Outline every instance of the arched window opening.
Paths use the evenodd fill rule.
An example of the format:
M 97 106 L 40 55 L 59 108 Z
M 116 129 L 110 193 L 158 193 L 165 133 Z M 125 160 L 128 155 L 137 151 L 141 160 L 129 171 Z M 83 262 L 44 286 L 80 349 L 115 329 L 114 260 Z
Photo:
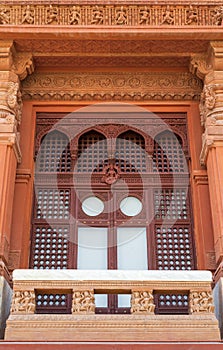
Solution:
M 106 139 L 103 135 L 98 132 L 94 131 L 89 131 L 80 137 L 78 144 L 78 149 L 77 172 L 101 172 L 104 166 L 108 164 L 107 157 L 108 159 L 107 152 L 107 144 Z
M 145 146 L 145 142 L 143 137 L 137 133 L 133 131 L 128 131 L 120 135 L 119 135 L 116 141 L 116 150 L 115 155 L 116 161 L 116 165 L 119 166 L 122 172 L 146 172 L 146 161 Z
M 154 143 L 153 166 L 153 170 L 163 173 L 182 172 L 186 172 L 187 167 L 184 153 L 182 147 L 182 141 L 180 137 L 169 131 L 164 131 L 156 137 Z
M 42 172 L 70 172 L 71 168 L 71 161 L 70 148 L 69 141 L 66 135 L 58 131 L 53 131 L 43 137 L 37 159 L 37 171 Z

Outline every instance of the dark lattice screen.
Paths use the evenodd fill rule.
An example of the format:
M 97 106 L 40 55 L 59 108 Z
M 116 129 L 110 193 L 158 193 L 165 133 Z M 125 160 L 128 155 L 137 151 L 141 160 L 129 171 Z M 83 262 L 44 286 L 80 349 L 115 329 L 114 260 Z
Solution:
M 154 146 L 153 163 L 153 167 L 154 171 L 163 172 L 186 172 L 186 165 L 185 158 L 182 147 L 182 143 L 179 137 L 178 137 L 169 131 L 165 131 L 157 136 L 155 139 Z
M 142 136 L 132 131 L 129 131 L 122 134 L 117 138 L 116 145 L 116 154 L 115 152 L 116 163 L 120 168 L 122 172 L 146 172 L 146 163 L 145 144 L 144 140 Z
M 68 138 L 63 134 L 57 131 L 53 131 L 45 136 L 42 141 L 40 149 L 38 155 L 38 160 L 37 167 L 38 171 L 43 172 L 69 172 L 71 167 L 71 160 L 69 142 Z
M 39 225 L 35 224 L 33 230 L 33 238 L 32 236 L 33 243 L 33 248 L 31 266 L 35 269 L 66 269 L 68 266 L 68 249 L 69 251 L 68 240 L 69 228 L 65 226 L 60 226 L 54 227 L 53 224 L 51 228 L 47 225 Z
M 36 298 L 36 313 L 53 313 L 66 314 L 71 313 L 71 307 L 72 295 L 70 294 L 55 294 L 37 293 Z
M 37 203 L 36 210 L 36 215 L 35 215 L 37 219 L 45 218 L 46 219 L 67 219 L 69 218 L 70 204 L 70 190 L 68 189 L 42 189 L 42 188 L 36 190 Z
M 155 225 L 156 254 L 157 258 L 157 268 L 160 270 L 190 270 L 194 268 L 193 259 L 193 253 L 192 246 L 191 233 L 188 225 L 174 225 L 169 227 L 166 225 Z
M 101 134 L 95 131 L 90 132 L 86 133 L 80 137 L 78 145 L 78 153 L 77 172 L 99 172 L 103 170 L 104 165 L 106 165 L 108 156 L 107 155 L 107 145 L 106 138 Z
M 189 206 L 187 197 L 187 193 L 186 189 L 164 189 L 160 191 L 155 189 L 154 193 L 154 200 L 155 218 L 158 219 L 164 219 L 164 218 L 172 220 L 178 219 L 182 219 L 185 220 L 189 218 L 189 212 L 188 214 L 189 209 L 188 206 Z
M 178 314 L 188 314 L 189 312 L 189 302 L 188 293 L 187 291 L 179 293 L 179 292 L 164 293 L 158 292 L 157 291 L 154 295 L 154 299 L 156 307 L 155 309 L 155 313 L 158 314 L 173 314 L 171 313 Z

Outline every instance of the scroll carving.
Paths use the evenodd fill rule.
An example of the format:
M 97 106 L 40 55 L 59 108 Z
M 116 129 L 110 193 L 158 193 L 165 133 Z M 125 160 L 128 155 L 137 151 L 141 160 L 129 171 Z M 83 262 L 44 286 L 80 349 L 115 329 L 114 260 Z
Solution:
M 32 54 L 28 52 L 25 52 L 21 53 L 17 53 L 14 57 L 14 72 L 19 76 L 20 80 L 22 80 L 26 78 L 28 74 L 32 74 L 34 71 L 34 66 Z
M 139 313 L 137 314 L 146 313 L 153 314 L 155 309 L 154 299 L 153 298 L 152 291 L 135 291 L 132 293 L 131 300 L 131 313 Z
M 94 313 L 95 311 L 95 300 L 94 295 L 92 291 L 74 291 L 73 295 L 72 306 L 72 313 L 75 314 L 85 314 Z
M 193 313 L 213 313 L 214 311 L 214 307 L 212 293 L 208 291 L 201 291 L 203 292 L 195 291 L 191 291 L 190 296 L 189 302 L 190 308 L 190 312 Z
M 11 309 L 11 313 L 34 313 L 36 305 L 35 304 L 35 295 L 34 291 L 15 291 L 13 297 Z

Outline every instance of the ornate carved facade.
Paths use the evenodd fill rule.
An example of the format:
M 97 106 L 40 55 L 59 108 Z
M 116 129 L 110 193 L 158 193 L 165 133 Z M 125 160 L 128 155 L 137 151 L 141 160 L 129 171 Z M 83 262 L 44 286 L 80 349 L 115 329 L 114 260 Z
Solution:
M 2 291 L 11 284 L 11 273 L 18 268 L 41 270 L 94 269 L 117 270 L 178 270 L 179 274 L 194 269 L 211 271 L 214 278 L 214 301 L 210 287 L 202 289 L 198 280 L 191 289 L 180 283 L 181 289 L 168 280 L 168 290 L 151 285 L 132 288 L 128 283 L 116 290 L 113 284 L 97 289 L 95 281 L 83 286 L 67 287 L 66 282 L 59 289 L 51 284 L 42 291 L 41 284 L 35 290 L 27 286 L 14 290 L 11 308 L 12 326 L 11 339 L 23 340 L 14 328 L 13 320 L 29 320 L 40 329 L 39 320 L 44 320 L 44 313 L 56 313 L 50 317 L 52 340 L 58 339 L 52 325 L 57 325 L 59 313 L 68 327 L 70 315 L 77 326 L 79 319 L 86 342 L 92 340 L 83 330 L 90 325 L 100 330 L 104 319 L 101 313 L 108 313 L 112 323 L 117 318 L 121 334 L 120 339 L 125 341 L 124 316 L 129 327 L 134 317 L 137 326 L 130 338 L 137 341 L 137 327 L 141 329 L 155 321 L 168 320 L 172 326 L 191 321 L 214 326 L 214 302 L 221 332 L 223 332 L 222 287 L 223 233 L 223 119 L 222 115 L 223 93 L 223 43 L 222 39 L 223 7 L 220 1 L 176 2 L 166 3 L 160 0 L 147 3 L 143 1 L 79 1 L 15 1 L 5 0 L 0 6 L 0 180 L 0 274 Z M 10 300 L 4 296 L 3 304 L 8 305 L 0 318 L 4 331 Z M 207 334 L 208 341 L 218 339 L 216 328 L 214 333 Z M 186 336 L 191 340 L 191 335 L 200 339 L 191 327 Z M 181 333 L 177 340 L 186 339 Z

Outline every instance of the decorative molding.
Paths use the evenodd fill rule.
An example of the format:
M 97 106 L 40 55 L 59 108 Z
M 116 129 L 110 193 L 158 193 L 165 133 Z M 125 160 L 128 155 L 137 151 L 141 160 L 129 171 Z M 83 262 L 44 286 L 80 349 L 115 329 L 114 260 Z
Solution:
M 89 26 L 95 27 L 102 26 L 110 26 L 123 27 L 127 26 L 148 27 L 154 26 L 169 27 L 191 27 L 189 26 L 204 27 L 211 26 L 216 27 L 221 26 L 223 21 L 223 10 L 221 2 L 213 4 L 207 3 L 181 5 L 177 4 L 173 4 L 167 5 L 162 2 L 159 3 L 155 2 L 148 4 L 122 4 L 112 5 L 104 1 L 101 5 L 93 4 L 84 4 L 79 1 L 74 4 L 50 4 L 46 2 L 45 4 L 25 4 L 19 0 L 20 4 L 13 4 L 6 1 L 0 7 L 0 25 L 47 26 L 70 26 L 74 27 Z
M 146 73 L 87 73 L 80 73 L 54 73 L 50 74 L 44 73 L 35 73 L 27 78 L 22 84 L 24 100 L 70 100 L 79 101 L 83 100 L 114 101 L 121 101 L 164 100 L 199 100 L 202 87 L 202 82 L 190 73 L 173 72 L 175 73 Z

